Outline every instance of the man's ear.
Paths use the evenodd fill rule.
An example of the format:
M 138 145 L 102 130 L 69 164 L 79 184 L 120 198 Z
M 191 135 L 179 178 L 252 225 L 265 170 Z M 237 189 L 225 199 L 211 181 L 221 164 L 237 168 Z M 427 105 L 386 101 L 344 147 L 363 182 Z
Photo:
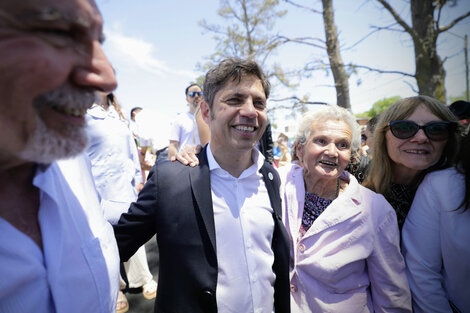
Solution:
M 202 117 L 205 123 L 207 123 L 209 126 L 210 124 L 210 110 L 209 106 L 205 100 L 202 100 L 200 104 L 200 108 Z

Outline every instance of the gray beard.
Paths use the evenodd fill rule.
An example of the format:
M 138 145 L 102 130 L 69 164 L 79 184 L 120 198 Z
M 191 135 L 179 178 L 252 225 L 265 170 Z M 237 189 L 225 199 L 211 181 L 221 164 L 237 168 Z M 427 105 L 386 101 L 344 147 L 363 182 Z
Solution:
M 33 134 L 28 140 L 28 142 L 24 150 L 20 152 L 19 157 L 24 160 L 42 164 L 50 164 L 57 160 L 73 157 L 81 153 L 88 146 L 88 137 L 84 126 L 69 125 L 64 129 L 62 133 L 58 133 L 53 130 L 49 129 L 40 116 L 36 113 L 36 128 Z M 89 108 L 96 98 L 95 93 L 90 92 L 78 91 L 66 92 L 62 90 L 56 90 L 40 96 L 34 102 L 35 107 L 44 106 L 64 106 L 80 108 Z

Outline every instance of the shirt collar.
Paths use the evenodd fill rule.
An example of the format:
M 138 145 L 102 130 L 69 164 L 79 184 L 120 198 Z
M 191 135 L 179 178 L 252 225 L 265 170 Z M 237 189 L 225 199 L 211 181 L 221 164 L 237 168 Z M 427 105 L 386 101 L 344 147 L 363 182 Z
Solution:
M 248 168 L 243 171 L 239 178 L 243 178 L 251 175 L 259 171 L 264 164 L 265 157 L 255 148 L 252 148 L 252 156 L 253 164 Z M 210 141 L 207 146 L 206 153 L 210 172 L 217 171 L 222 171 L 228 173 L 222 168 L 220 166 L 215 159 L 212 153 L 211 148 Z

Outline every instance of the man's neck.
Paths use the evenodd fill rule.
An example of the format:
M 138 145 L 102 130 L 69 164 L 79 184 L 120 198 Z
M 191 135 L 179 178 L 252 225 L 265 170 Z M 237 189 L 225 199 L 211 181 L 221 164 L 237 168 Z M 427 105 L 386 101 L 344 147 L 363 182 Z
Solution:
M 0 216 L 21 232 L 28 236 L 42 249 L 42 239 L 38 219 L 38 213 L 40 204 L 39 195 L 39 190 L 32 184 L 36 169 L 36 164 L 32 163 L 23 163 L 20 165 L 0 171 Z
M 236 152 L 222 148 L 215 148 L 211 146 L 211 151 L 215 159 L 221 168 L 228 172 L 234 177 L 238 178 L 242 172 L 248 168 L 254 163 L 252 157 L 252 150 L 244 151 L 243 152 L 237 151 Z
M 195 107 L 190 104 L 189 105 L 189 113 L 193 115 L 194 115 L 194 114 L 196 111 L 196 107 Z

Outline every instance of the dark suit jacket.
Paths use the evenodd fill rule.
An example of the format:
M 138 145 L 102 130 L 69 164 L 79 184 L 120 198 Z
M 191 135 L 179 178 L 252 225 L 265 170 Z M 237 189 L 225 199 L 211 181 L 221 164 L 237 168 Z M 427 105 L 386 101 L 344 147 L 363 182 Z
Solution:
M 192 168 L 177 162 L 161 161 L 151 169 L 148 180 L 135 203 L 131 204 L 129 212 L 122 215 L 118 223 L 114 228 L 122 262 L 127 260 L 156 233 L 160 258 L 157 295 L 154 312 L 167 313 L 208 313 L 217 312 L 216 298 L 218 267 L 217 263 L 215 229 L 210 182 L 210 174 L 205 147 L 198 156 L 201 165 Z M 272 246 L 275 258 L 273 269 L 276 276 L 274 301 L 276 313 L 290 313 L 289 256 L 289 239 L 281 220 L 281 201 L 279 191 L 279 178 L 277 173 L 266 161 L 261 170 L 268 192 L 273 210 L 274 230 Z
M 274 158 L 273 152 L 273 148 L 274 144 L 272 138 L 271 124 L 269 120 L 267 122 L 266 128 L 259 142 L 260 143 L 259 148 L 260 152 L 264 155 L 265 159 L 268 163 L 272 165 Z

